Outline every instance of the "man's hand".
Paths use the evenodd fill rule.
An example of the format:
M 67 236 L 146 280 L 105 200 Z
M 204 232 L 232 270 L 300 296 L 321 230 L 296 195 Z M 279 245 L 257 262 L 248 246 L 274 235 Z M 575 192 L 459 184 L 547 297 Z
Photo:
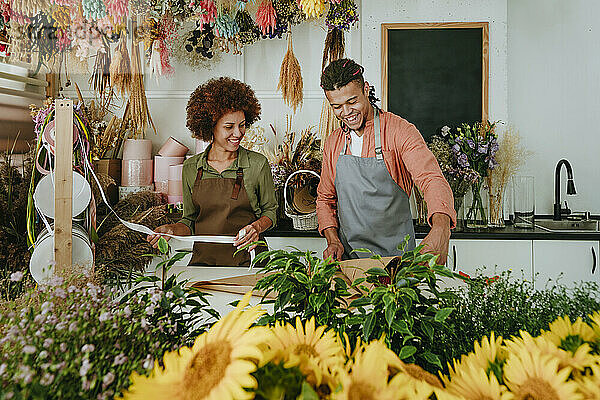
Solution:
M 432 217 L 432 226 L 429 233 L 420 244 L 424 245 L 422 252 L 428 252 L 440 255 L 436 263 L 440 265 L 445 265 L 447 258 L 451 231 L 450 230 L 450 217 L 445 214 L 439 213 L 435 213 Z
M 344 253 L 344 248 L 338 236 L 336 228 L 330 227 L 332 228 L 326 228 L 323 232 L 327 240 L 328 245 L 323 254 L 323 259 L 327 259 L 330 255 L 334 261 L 341 261 L 342 257 Z

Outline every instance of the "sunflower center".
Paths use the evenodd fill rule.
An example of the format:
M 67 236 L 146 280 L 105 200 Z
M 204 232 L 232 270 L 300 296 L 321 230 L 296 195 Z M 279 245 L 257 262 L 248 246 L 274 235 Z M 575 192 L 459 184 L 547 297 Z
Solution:
M 368 383 L 364 382 L 355 382 L 353 381 L 350 386 L 348 392 L 348 400 L 376 400 L 376 388 L 372 385 Z
M 546 381 L 542 379 L 534 377 L 535 378 L 530 378 L 521 385 L 518 389 L 515 394 L 515 399 L 520 400 L 559 400 L 559 396 L 552 386 Z
M 230 343 L 226 341 L 220 341 L 207 344 L 196 353 L 188 365 L 183 378 L 183 384 L 184 398 L 187 400 L 203 399 L 219 384 L 225 375 L 226 369 L 230 363 L 232 349 Z
M 443 388 L 443 386 L 438 378 L 434 375 L 426 371 L 417 365 L 413 364 L 404 364 L 404 372 L 415 379 L 420 381 L 424 381 L 434 387 Z
M 314 348 L 315 347 L 305 344 L 298 344 L 294 349 L 294 354 L 299 355 L 308 355 L 312 357 L 316 357 L 319 355 L 318 354 Z

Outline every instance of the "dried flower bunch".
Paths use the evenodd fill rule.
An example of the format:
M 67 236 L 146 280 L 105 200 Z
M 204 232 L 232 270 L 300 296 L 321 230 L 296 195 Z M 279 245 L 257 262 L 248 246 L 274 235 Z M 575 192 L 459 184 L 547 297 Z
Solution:
M 291 30 L 288 33 L 288 48 L 281 65 L 279 82 L 277 88 L 277 89 L 282 91 L 283 99 L 286 105 L 290 106 L 295 113 L 297 107 L 301 106 L 303 101 L 303 83 L 300 64 L 299 63 L 293 52 L 292 39 Z

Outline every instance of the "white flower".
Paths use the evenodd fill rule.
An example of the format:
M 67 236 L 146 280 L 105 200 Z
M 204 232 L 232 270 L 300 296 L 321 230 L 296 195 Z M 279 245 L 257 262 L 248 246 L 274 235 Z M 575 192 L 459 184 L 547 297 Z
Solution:
M 51 384 L 52 383 L 54 379 L 54 375 L 47 373 L 46 372 L 40 380 L 41 385 L 47 386 Z
M 47 338 L 44 340 L 43 347 L 46 348 L 47 348 L 51 346 L 54 342 L 55 341 L 51 338 Z
M 58 322 L 55 327 L 56 327 L 56 330 L 64 330 L 66 327 L 66 323 L 62 321 L 60 322 Z
M 22 271 L 18 271 L 13 273 L 10 275 L 10 280 L 14 282 L 18 282 L 22 280 L 24 276 L 24 274 Z
M 61 343 L 59 347 L 62 353 L 66 352 L 67 348 L 68 348 L 66 343 Z
M 110 372 L 108 372 L 103 378 L 102 380 L 103 384 L 103 388 L 105 388 L 111 384 L 115 380 L 115 376 L 114 373 Z
M 68 332 L 74 332 L 77 328 L 77 324 L 74 320 L 69 326 L 68 330 L 70 331 Z
M 4 363 L 0 365 L 0 377 L 6 372 L 7 368 L 7 364 L 5 363 Z
M 160 293 L 156 293 L 152 295 L 150 300 L 151 300 L 152 303 L 158 303 L 162 297 Z
M 116 356 L 113 362 L 113 365 L 118 366 L 124 364 L 129 359 L 122 353 L 120 353 L 120 354 Z
M 155 307 L 153 305 L 149 305 L 151 306 L 146 307 L 145 311 L 147 315 L 153 315 L 155 310 Z
M 43 359 L 47 358 L 48 354 L 49 353 L 45 350 L 43 350 L 39 353 L 38 357 L 39 359 Z
M 58 297 L 63 299 L 66 298 L 67 294 L 65 290 L 62 288 L 59 287 L 54 290 L 54 295 Z
M 92 344 L 86 344 L 82 347 L 81 351 L 84 353 L 90 353 L 94 351 L 95 350 L 95 346 Z
M 144 318 L 142 318 L 141 321 L 141 325 L 142 329 L 146 329 L 149 325 L 146 319 Z
M 448 135 L 450 131 L 450 128 L 447 126 L 445 126 L 441 128 L 441 132 L 444 137 Z
M 170 291 L 166 293 L 166 297 L 169 299 L 170 299 L 174 296 L 173 292 L 170 292 Z
M 130 307 L 127 305 L 123 310 L 125 317 L 130 317 L 132 312 L 131 311 Z
M 82 364 L 79 371 L 80 376 L 82 377 L 86 376 L 89 371 L 91 368 L 91 364 L 89 361 L 89 359 L 85 358 L 84 360 L 83 358 Z
M 145 359 L 142 366 L 143 366 L 144 369 L 148 369 L 147 370 L 152 368 L 154 363 L 153 358 L 151 355 L 148 355 Z
M 23 347 L 23 352 L 26 354 L 32 354 L 36 352 L 36 347 L 31 345 L 27 345 Z
M 101 322 L 104 322 L 110 319 L 111 315 L 110 312 L 106 311 L 102 312 L 99 318 L 100 323 Z

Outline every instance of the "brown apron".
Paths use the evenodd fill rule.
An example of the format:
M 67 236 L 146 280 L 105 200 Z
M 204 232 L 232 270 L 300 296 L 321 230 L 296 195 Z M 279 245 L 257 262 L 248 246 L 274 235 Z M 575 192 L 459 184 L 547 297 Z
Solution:
M 236 236 L 241 229 L 255 221 L 256 217 L 249 201 L 243 182 L 243 168 L 238 168 L 236 179 L 224 178 L 202 179 L 203 169 L 199 168 L 192 192 L 193 205 L 199 210 L 195 223 L 195 233 L 199 235 L 215 235 Z M 193 254 L 189 265 L 236 266 L 250 266 L 250 256 L 248 251 L 242 251 L 234 256 L 236 249 L 232 244 L 216 244 L 195 242 L 193 248 Z

